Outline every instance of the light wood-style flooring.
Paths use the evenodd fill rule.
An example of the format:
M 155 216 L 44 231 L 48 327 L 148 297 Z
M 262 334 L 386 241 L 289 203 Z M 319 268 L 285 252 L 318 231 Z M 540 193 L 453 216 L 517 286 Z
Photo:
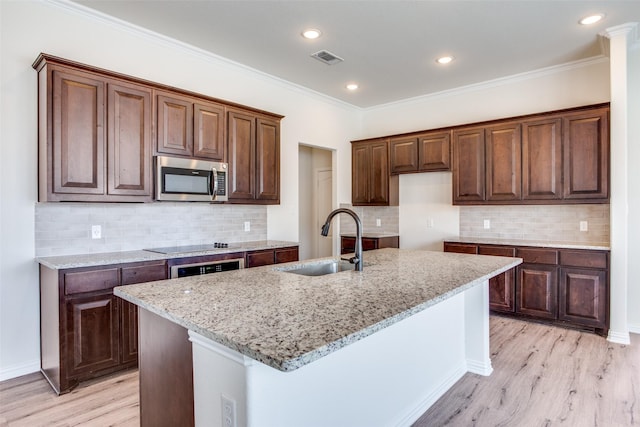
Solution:
M 536 427 L 540 426 L 595 427 L 629 427 L 640 426 L 640 336 L 632 334 L 632 346 L 626 346 L 610 343 L 603 338 L 592 334 L 505 318 L 491 316 L 491 348 L 494 371 L 490 378 L 468 373 L 415 423 L 413 427 L 438 427 L 442 426 L 465 427 Z M 129 371 L 82 384 L 68 394 L 58 397 L 39 373 L 32 374 L 0 383 L 0 426 L 139 426 L 138 371 Z

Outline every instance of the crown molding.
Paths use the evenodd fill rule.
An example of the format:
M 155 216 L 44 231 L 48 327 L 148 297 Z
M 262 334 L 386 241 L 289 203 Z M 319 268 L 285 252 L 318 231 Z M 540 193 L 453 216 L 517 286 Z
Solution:
M 604 55 L 609 56 L 610 52 L 610 43 L 607 41 L 614 37 L 626 36 L 629 50 L 634 50 L 640 48 L 640 40 L 638 32 L 638 22 L 630 22 L 605 29 L 599 33 L 601 48 Z

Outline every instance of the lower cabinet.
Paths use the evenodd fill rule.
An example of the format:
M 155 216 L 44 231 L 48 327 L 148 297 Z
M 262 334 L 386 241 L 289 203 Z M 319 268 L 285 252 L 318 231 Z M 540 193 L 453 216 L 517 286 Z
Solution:
M 384 237 L 362 237 L 362 241 L 363 251 L 387 248 L 399 248 L 399 236 L 386 236 Z M 356 238 L 348 236 L 341 236 L 341 254 L 352 253 L 355 251 L 355 246 Z
M 41 356 L 41 371 L 58 394 L 67 393 L 81 381 L 137 366 L 138 353 L 137 318 L 137 307 L 113 295 L 113 290 L 116 286 L 164 279 L 168 278 L 165 260 L 127 264 L 55 270 L 40 265 Z
M 588 329 L 603 335 L 608 332 L 609 318 L 609 251 L 599 250 L 526 247 L 514 247 L 503 245 L 482 245 L 464 242 L 444 242 L 444 252 L 504 256 L 515 256 L 523 259 L 523 264 L 491 279 L 489 283 L 489 295 L 490 309 L 494 312 L 510 314 L 516 316 L 551 322 L 556 324 Z
M 245 267 L 248 268 L 281 263 L 298 261 L 299 255 L 298 246 L 288 247 L 272 249 L 260 250 L 246 252 L 245 259 Z

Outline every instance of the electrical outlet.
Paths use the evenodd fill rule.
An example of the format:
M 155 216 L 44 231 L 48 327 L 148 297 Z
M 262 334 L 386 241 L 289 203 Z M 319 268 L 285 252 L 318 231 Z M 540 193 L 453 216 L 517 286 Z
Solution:
M 92 239 L 101 239 L 101 226 L 99 225 L 93 225 L 91 228 L 91 233 Z
M 427 221 L 427 228 L 433 228 L 434 226 L 434 219 L 432 218 L 428 218 Z
M 588 231 L 588 221 L 580 221 L 579 225 L 580 229 L 580 231 Z
M 223 395 L 221 396 L 222 414 L 222 427 L 237 427 L 236 422 L 236 401 Z
M 377 227 L 381 227 L 381 220 L 382 219 L 378 218 L 376 220 L 376 225 Z
M 483 227 L 484 225 L 484 229 L 489 229 L 491 228 L 490 224 L 490 220 L 489 219 L 485 219 L 484 222 Z
M 250 230 L 250 221 L 245 221 L 244 224 L 244 230 L 245 232 L 249 232 Z

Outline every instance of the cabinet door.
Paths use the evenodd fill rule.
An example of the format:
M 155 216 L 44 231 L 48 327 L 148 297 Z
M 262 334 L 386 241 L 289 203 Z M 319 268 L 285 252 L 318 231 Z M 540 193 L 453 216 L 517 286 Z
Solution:
M 522 196 L 523 200 L 557 200 L 562 198 L 562 121 L 559 117 L 529 122 L 524 122 L 522 126 Z
M 516 312 L 537 317 L 549 319 L 557 319 L 558 315 L 558 271 L 557 267 L 548 265 L 526 264 L 522 264 L 517 267 L 516 298 Z
M 259 118 L 257 119 L 256 152 L 256 175 L 258 180 L 256 184 L 257 191 L 255 199 L 279 202 L 280 172 L 280 142 L 279 137 L 280 133 L 278 121 Z
M 423 135 L 418 138 L 418 151 L 419 155 L 418 164 L 419 171 L 446 171 L 451 170 L 451 162 L 450 158 L 451 148 L 451 132 L 440 132 Z
M 599 109 L 592 111 L 573 114 L 565 116 L 563 123 L 564 167 L 564 199 L 608 199 L 609 161 L 608 109 Z
M 299 251 L 297 245 L 296 247 L 280 248 L 275 250 L 275 264 L 297 261 L 299 260 Z
M 370 147 L 371 153 L 370 175 L 369 176 L 370 183 L 369 203 L 375 205 L 389 205 L 389 180 L 388 145 L 386 141 L 376 143 L 372 143 Z
M 521 141 L 521 128 L 519 124 L 513 123 L 486 128 L 486 201 L 515 201 L 521 199 L 521 152 L 522 148 Z
M 267 265 L 271 265 L 275 263 L 275 252 L 272 248 L 268 250 L 262 250 L 247 252 L 246 255 L 246 260 L 245 264 L 246 268 L 257 267 Z
M 229 187 L 229 200 L 253 200 L 256 194 L 255 185 L 256 181 L 255 176 L 255 117 L 238 111 L 229 111 L 228 113 Z
M 460 253 L 469 254 L 478 254 L 478 246 L 474 244 L 459 243 L 455 243 L 445 242 L 444 245 L 444 252 Z
M 485 137 L 484 128 L 472 128 L 470 129 L 461 129 L 453 131 L 453 151 L 454 155 L 453 164 L 453 200 L 454 204 L 458 203 L 485 201 Z
M 415 137 L 405 137 L 403 138 L 392 138 L 389 142 L 389 148 L 390 170 L 392 174 L 411 172 L 418 172 L 418 139 Z
M 224 106 L 218 104 L 199 101 L 194 103 L 193 146 L 193 155 L 196 157 L 201 157 L 219 161 L 226 162 L 224 146 L 225 146 L 224 133 Z
M 189 156 L 193 154 L 193 103 L 190 99 L 171 94 L 160 93 L 157 97 L 157 151 L 161 153 L 174 154 Z
M 602 328 L 606 327 L 606 319 L 608 304 L 608 296 L 607 273 L 603 270 L 572 268 L 562 268 L 560 270 L 559 309 L 559 319 L 590 327 Z
M 152 194 L 151 150 L 151 89 L 142 87 L 126 86 L 122 84 L 108 83 L 108 138 L 107 147 L 108 159 L 107 164 L 108 194 L 141 196 L 150 201 Z
M 66 331 L 66 344 L 67 350 L 60 353 L 66 358 L 67 376 L 79 376 L 104 369 L 117 366 L 119 362 L 119 327 L 117 302 L 116 297 L 109 293 L 88 297 L 68 298 L 66 302 L 66 313 L 64 330 Z
M 121 362 L 124 364 L 130 363 L 134 364 L 137 362 L 138 352 L 138 322 L 137 305 L 118 298 L 120 318 L 120 327 L 122 347 L 121 348 Z
M 370 183 L 369 179 L 370 157 L 370 151 L 367 143 L 352 143 L 352 203 L 355 205 L 361 205 L 369 203 L 369 189 Z
M 497 276 L 495 276 L 489 280 L 489 295 L 490 309 L 495 311 L 511 313 L 515 311 L 515 269 L 512 269 Z M 515 254 L 515 248 L 511 247 L 491 246 L 478 246 L 478 254 L 485 255 L 513 257 Z
M 52 116 L 53 142 L 51 163 L 53 193 L 82 194 L 100 195 L 105 193 L 104 175 L 105 137 L 105 117 L 104 82 L 87 73 L 53 70 Z

